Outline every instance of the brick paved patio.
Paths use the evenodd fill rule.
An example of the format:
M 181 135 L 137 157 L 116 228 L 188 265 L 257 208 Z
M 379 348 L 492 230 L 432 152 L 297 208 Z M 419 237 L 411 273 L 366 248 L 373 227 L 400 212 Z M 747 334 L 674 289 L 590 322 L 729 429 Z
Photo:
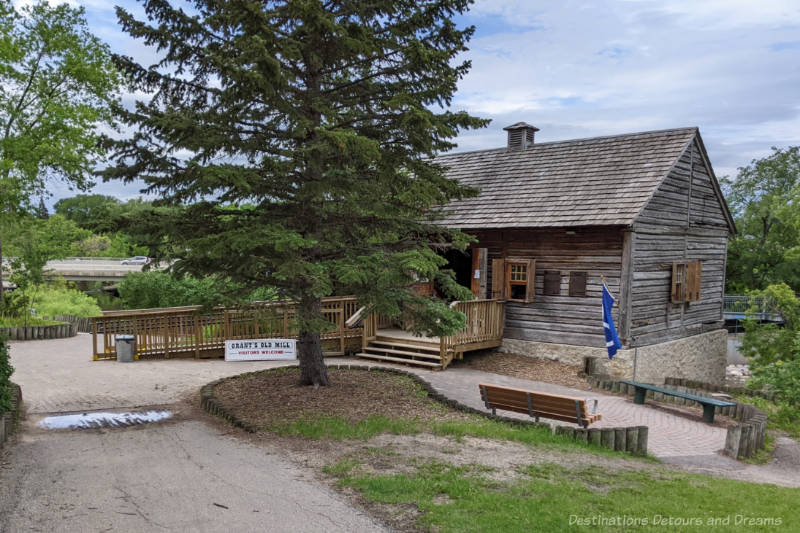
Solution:
M 661 459 L 704 456 L 715 456 L 725 445 L 726 429 L 708 425 L 699 417 L 695 420 L 690 417 L 676 415 L 646 405 L 634 405 L 630 399 L 618 396 L 573 389 L 553 384 L 521 379 L 465 368 L 451 368 L 438 373 L 406 366 L 394 366 L 400 369 L 414 373 L 430 384 L 440 393 L 465 405 L 479 409 L 485 409 L 479 394 L 478 384 L 483 382 L 551 393 L 599 399 L 598 410 L 604 417 L 601 421 L 590 426 L 594 428 L 632 426 L 649 426 L 648 452 Z M 331 364 L 346 363 L 362 366 L 391 366 L 357 360 L 336 358 L 329 360 Z M 503 416 L 525 419 L 531 419 L 526 415 L 503 411 Z M 547 420 L 553 424 L 571 424 Z

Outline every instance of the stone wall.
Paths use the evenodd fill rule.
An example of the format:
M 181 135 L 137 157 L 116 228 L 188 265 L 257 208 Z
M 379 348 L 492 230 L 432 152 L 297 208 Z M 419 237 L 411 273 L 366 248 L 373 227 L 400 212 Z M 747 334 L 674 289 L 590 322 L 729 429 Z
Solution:
M 545 343 L 512 339 L 503 339 L 503 345 L 498 351 L 508 353 L 513 353 L 560 361 L 568 364 L 584 366 L 586 358 L 594 358 L 594 373 L 607 375 L 617 379 L 630 379 L 634 377 L 634 357 L 636 361 L 636 381 L 658 384 L 663 384 L 666 377 L 684 378 L 713 383 L 719 383 L 724 380 L 727 357 L 727 330 L 721 329 L 663 343 L 618 351 L 613 360 L 608 360 L 606 349 L 563 344 Z

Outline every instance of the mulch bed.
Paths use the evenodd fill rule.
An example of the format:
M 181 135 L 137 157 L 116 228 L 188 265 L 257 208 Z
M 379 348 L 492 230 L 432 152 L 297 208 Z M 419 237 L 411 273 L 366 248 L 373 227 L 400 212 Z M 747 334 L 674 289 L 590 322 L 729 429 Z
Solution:
M 551 383 L 582 390 L 590 390 L 589 384 L 577 375 L 581 368 L 580 366 L 569 365 L 552 360 L 521 355 L 486 351 L 466 353 L 463 360 L 453 362 L 450 366 L 466 368 L 499 374 L 517 378 Z
M 429 398 L 422 388 L 409 377 L 380 371 L 328 369 L 331 386 L 316 388 L 298 385 L 299 371 L 295 366 L 248 374 L 224 381 L 215 388 L 214 394 L 226 411 L 249 425 L 262 428 L 278 426 L 302 420 L 309 417 L 340 417 L 355 423 L 373 416 L 381 416 L 393 418 L 417 418 L 423 420 L 463 420 L 468 416 L 453 409 L 443 409 L 441 404 Z

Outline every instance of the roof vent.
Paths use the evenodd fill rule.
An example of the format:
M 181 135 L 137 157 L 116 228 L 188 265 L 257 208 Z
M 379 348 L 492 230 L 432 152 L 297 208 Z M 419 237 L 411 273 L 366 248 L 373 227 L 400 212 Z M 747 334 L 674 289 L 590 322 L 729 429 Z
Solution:
M 519 122 L 512 125 L 502 128 L 508 132 L 508 149 L 513 150 L 523 150 L 530 147 L 534 144 L 534 133 L 540 129 L 523 122 Z

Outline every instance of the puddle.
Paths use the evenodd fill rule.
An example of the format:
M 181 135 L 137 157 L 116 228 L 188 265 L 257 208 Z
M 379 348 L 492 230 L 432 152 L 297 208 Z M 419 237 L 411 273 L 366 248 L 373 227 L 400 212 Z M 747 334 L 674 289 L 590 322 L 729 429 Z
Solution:
M 85 429 L 114 427 L 119 428 L 161 421 L 172 416 L 172 412 L 165 410 L 159 411 L 133 412 L 116 413 L 108 412 L 96 412 L 77 414 L 50 416 L 40 421 L 40 426 L 47 429 Z

